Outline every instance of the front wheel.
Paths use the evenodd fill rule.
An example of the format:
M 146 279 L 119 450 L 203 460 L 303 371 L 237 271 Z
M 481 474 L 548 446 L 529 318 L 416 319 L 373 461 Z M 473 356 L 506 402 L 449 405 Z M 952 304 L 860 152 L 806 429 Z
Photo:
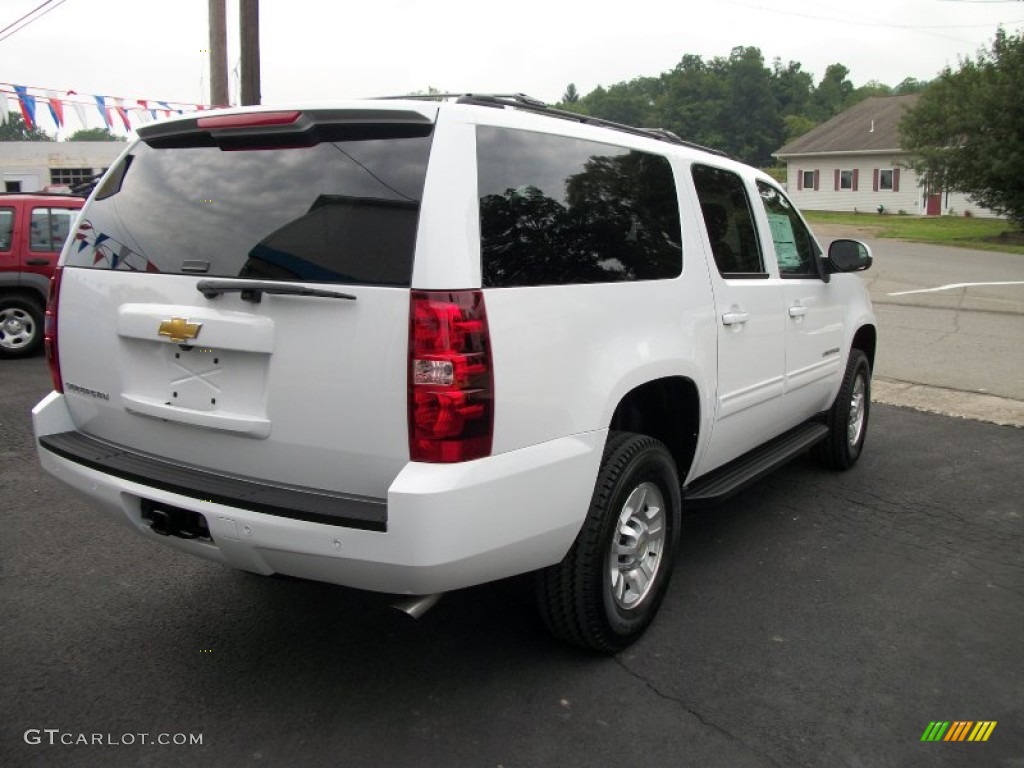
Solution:
M 38 352 L 43 345 L 43 310 L 36 302 L 21 296 L 2 296 L 0 300 L 0 358 L 12 358 L 29 356 Z
M 541 571 L 537 576 L 538 605 L 545 624 L 555 636 L 570 643 L 598 651 L 611 652 L 622 650 L 639 638 L 654 618 L 667 587 L 680 535 L 681 503 L 679 480 L 673 458 L 665 446 L 653 437 L 612 431 L 607 442 L 590 508 L 578 537 L 562 562 Z
M 831 469 L 846 470 L 853 466 L 861 454 L 866 437 L 870 407 L 871 377 L 870 364 L 864 352 L 858 349 L 852 349 L 842 383 L 834 404 L 828 413 L 826 424 L 829 430 L 826 438 L 814 448 L 814 455 L 821 465 Z

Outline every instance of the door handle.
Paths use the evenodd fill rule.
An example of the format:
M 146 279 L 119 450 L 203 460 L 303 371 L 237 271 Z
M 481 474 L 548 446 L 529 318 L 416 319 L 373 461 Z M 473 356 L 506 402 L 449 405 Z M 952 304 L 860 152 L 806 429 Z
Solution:
M 35 266 L 39 266 L 48 265 L 51 263 L 49 259 L 41 258 L 31 258 L 26 261 L 27 265 Z
M 788 308 L 788 313 L 791 318 L 797 318 L 802 317 L 806 315 L 807 308 L 802 305 L 795 305 Z
M 740 311 L 730 311 L 722 315 L 722 320 L 723 324 L 728 326 L 737 325 L 741 325 L 747 322 L 749 318 L 748 313 Z

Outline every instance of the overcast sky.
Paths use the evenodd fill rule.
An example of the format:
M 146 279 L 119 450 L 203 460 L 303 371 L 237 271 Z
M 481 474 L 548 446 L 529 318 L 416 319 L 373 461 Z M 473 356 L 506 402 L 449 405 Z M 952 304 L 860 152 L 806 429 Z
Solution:
M 1000 22 L 1012 33 L 1024 26 L 1024 2 L 991 0 L 821 0 L 690 0 L 516 0 L 510 3 L 481 0 L 373 0 L 359 3 L 324 0 L 261 0 L 262 91 L 264 104 L 403 93 L 431 86 L 451 91 L 524 92 L 550 102 L 557 101 L 570 81 L 581 91 L 671 69 L 686 54 L 726 57 L 733 46 L 759 46 L 766 60 L 799 61 L 818 81 L 829 63 L 845 63 L 856 86 L 874 79 L 893 86 L 906 77 L 931 79 L 943 68 L 989 44 Z M 65 0 L 42 18 L 0 42 L 0 81 L 78 93 L 187 102 L 208 102 L 207 0 Z M 0 30 L 41 4 L 44 0 L 0 0 Z M 237 0 L 228 0 L 229 69 L 237 64 Z M 237 100 L 236 80 L 232 77 L 232 98 Z

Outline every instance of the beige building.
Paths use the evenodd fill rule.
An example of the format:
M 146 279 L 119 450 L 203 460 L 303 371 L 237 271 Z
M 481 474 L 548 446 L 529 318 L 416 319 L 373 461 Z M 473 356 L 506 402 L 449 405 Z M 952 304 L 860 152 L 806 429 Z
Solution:
M 910 167 L 911 154 L 901 149 L 898 126 L 904 114 L 918 99 L 917 95 L 868 98 L 779 149 L 774 156 L 787 165 L 787 192 L 798 207 L 809 210 L 877 212 L 880 206 L 884 212 L 924 215 L 967 215 L 995 217 L 995 213 L 982 207 L 963 194 L 932 187 Z
M 60 191 L 89 179 L 107 169 L 127 146 L 126 142 L 56 142 L 10 141 L 0 143 L 0 175 L 3 185 L 0 191 L 15 192 Z

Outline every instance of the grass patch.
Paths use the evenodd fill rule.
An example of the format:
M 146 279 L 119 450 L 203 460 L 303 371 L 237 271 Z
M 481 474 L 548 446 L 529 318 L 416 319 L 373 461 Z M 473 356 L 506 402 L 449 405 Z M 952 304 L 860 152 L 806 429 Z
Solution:
M 810 224 L 833 224 L 861 230 L 873 237 L 897 239 L 948 246 L 980 249 L 1024 254 L 1024 233 L 1006 220 L 956 216 L 938 216 L 932 217 L 891 214 L 802 211 Z

